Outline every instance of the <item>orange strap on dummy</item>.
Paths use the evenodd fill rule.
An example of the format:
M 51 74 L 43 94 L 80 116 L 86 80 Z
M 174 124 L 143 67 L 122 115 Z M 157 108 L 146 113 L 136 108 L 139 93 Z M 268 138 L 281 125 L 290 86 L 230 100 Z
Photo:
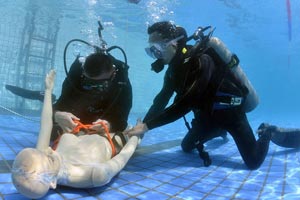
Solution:
M 94 124 L 83 124 L 79 121 L 78 120 L 74 120 L 75 123 L 77 123 L 77 126 L 73 129 L 74 130 L 70 133 L 77 134 L 82 130 L 84 130 L 85 134 L 91 135 L 92 134 L 97 134 L 95 130 L 91 129 L 91 127 L 97 124 L 99 124 L 103 127 L 105 132 L 107 136 L 107 138 L 112 148 L 112 156 L 113 158 L 116 154 L 116 150 L 115 146 L 112 141 L 112 139 L 110 135 L 108 127 L 105 123 L 101 121 Z M 58 144 L 61 136 L 61 134 L 54 142 L 51 149 L 56 150 Z

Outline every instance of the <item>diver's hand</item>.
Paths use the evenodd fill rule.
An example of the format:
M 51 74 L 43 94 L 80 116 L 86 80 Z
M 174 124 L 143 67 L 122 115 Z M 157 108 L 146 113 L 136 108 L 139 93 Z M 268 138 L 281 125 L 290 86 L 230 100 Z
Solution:
M 91 126 L 90 129 L 94 130 L 98 133 L 103 133 L 105 132 L 105 128 L 106 126 L 109 132 L 110 130 L 110 123 L 108 121 L 100 119 L 99 119 L 91 124 L 93 124 L 92 128 Z
M 46 74 L 45 83 L 45 89 L 48 90 L 52 91 L 54 86 L 54 82 L 56 73 L 55 70 L 51 69 L 47 75 Z
M 148 128 L 146 124 L 144 123 L 139 119 L 138 118 L 136 126 L 130 129 L 124 131 L 124 134 L 128 135 L 129 137 L 134 135 L 137 136 L 141 136 L 146 132 L 148 131 Z
M 62 128 L 64 132 L 68 132 L 68 133 L 72 132 L 72 131 L 77 125 L 78 124 L 73 121 L 76 120 L 80 120 L 80 119 L 71 113 L 67 112 L 57 111 L 54 115 L 55 122 Z

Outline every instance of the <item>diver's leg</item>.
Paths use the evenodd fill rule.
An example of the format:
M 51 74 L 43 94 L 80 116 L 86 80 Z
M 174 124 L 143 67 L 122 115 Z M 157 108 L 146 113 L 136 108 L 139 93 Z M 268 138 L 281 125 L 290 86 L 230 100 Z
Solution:
M 192 126 L 191 128 L 183 139 L 181 145 L 183 151 L 186 152 L 191 152 L 193 149 L 198 148 L 196 144 L 196 143 L 200 142 L 203 144 L 208 141 L 216 137 L 217 137 L 221 136 L 225 141 L 229 140 L 227 138 L 227 131 L 218 127 L 213 124 L 211 120 L 212 120 L 211 117 L 198 110 L 194 112 L 194 117 L 195 117 L 192 121 Z
M 234 110 L 220 111 L 215 113 L 216 120 L 223 126 L 227 129 L 232 136 L 234 140 L 245 163 L 249 169 L 257 169 L 261 165 L 265 158 L 269 148 L 269 144 L 271 137 L 271 133 L 267 132 L 261 135 L 257 141 L 256 140 L 251 127 L 250 126 L 245 113 L 237 109 L 232 109 Z
M 196 148 L 196 144 L 195 144 L 198 140 L 200 132 L 198 128 L 199 126 L 197 120 L 198 119 L 193 119 L 191 125 L 192 123 L 192 126 L 190 130 L 188 132 L 183 139 L 181 143 L 182 150 L 185 152 L 190 152 Z

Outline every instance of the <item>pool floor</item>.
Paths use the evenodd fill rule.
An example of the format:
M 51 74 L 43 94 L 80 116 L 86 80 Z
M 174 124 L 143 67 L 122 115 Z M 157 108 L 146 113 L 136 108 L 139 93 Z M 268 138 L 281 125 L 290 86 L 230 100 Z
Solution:
M 107 186 L 90 189 L 75 189 L 67 187 L 58 186 L 55 190 L 51 190 L 43 199 L 76 199 L 80 200 L 111 199 L 181 199 L 243 199 L 247 200 L 260 199 L 299 199 L 300 193 L 300 160 L 299 149 L 293 149 L 283 148 L 271 143 L 268 154 L 262 166 L 257 170 L 248 170 L 243 163 L 239 153 L 230 135 L 227 142 L 220 137 L 206 143 L 206 149 L 210 154 L 212 165 L 205 168 L 196 151 L 188 154 L 181 151 L 180 142 L 186 132 L 183 120 L 179 120 L 170 125 L 155 129 L 147 133 L 136 152 L 126 166 Z M 39 123 L 30 121 L 16 116 L 0 116 L 0 199 L 11 200 L 21 200 L 26 198 L 19 194 L 12 184 L 10 171 L 12 163 L 17 153 L 25 147 L 34 147 L 37 137 L 37 132 L 39 128 Z M 259 125 L 254 123 L 253 130 Z

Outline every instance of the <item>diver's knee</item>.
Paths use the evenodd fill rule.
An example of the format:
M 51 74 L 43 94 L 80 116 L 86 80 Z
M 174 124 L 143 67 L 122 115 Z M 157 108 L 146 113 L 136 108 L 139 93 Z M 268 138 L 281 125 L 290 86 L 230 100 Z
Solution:
M 196 146 L 195 144 L 198 139 L 197 135 L 192 131 L 189 131 L 185 136 L 183 139 L 181 143 L 181 147 L 184 152 L 190 152 L 197 147 Z

